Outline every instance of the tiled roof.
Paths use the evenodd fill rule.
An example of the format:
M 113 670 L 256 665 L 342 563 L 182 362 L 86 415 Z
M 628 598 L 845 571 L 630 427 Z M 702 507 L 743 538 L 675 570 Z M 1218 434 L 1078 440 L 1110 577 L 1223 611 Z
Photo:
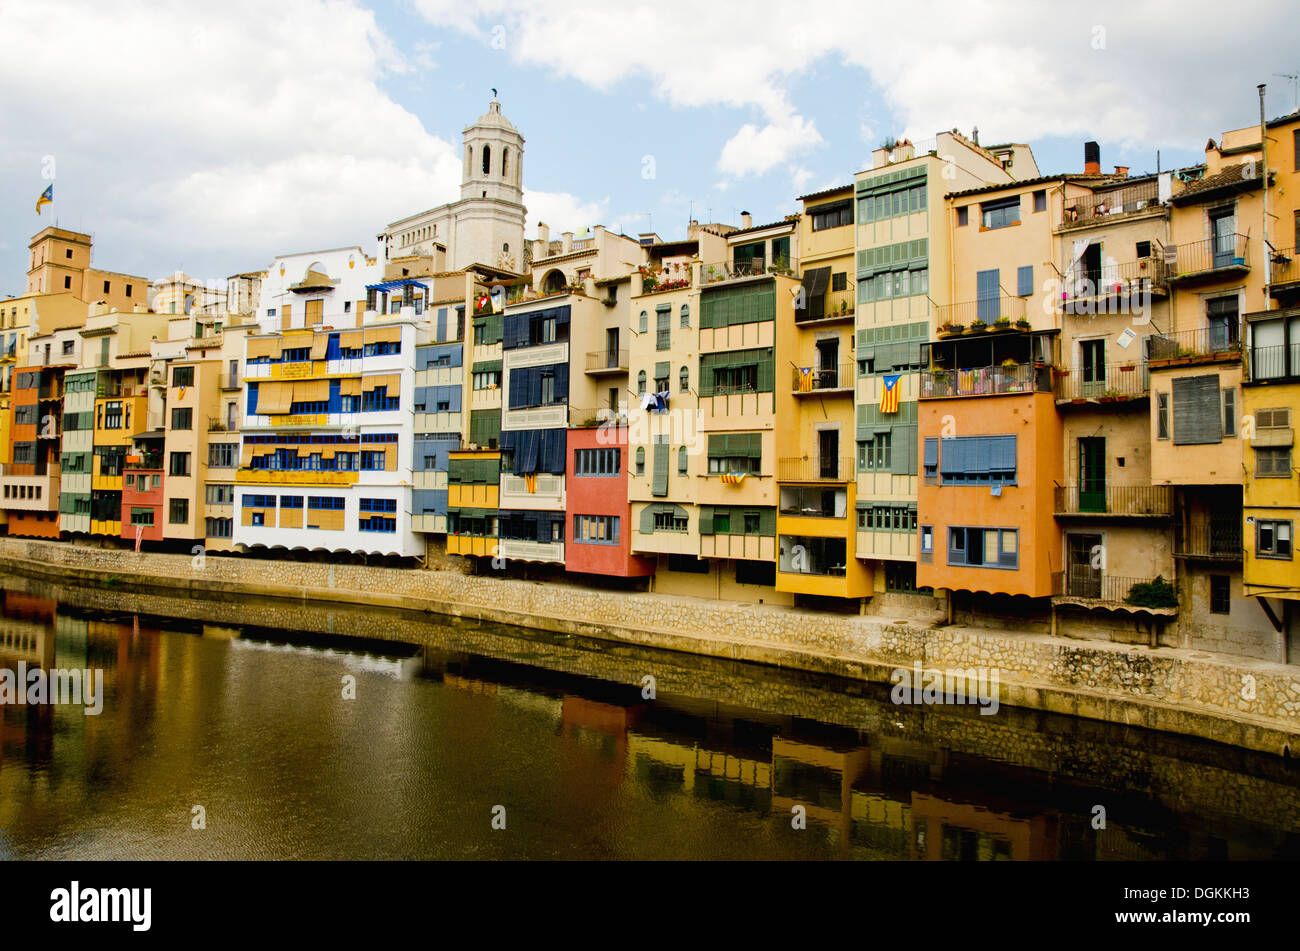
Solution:
M 814 200 L 847 191 L 851 191 L 855 186 L 851 183 L 832 187 L 816 192 L 799 196 L 796 200 L 803 201 Z
M 1174 204 L 1188 203 L 1210 197 L 1221 191 L 1230 189 L 1236 191 L 1260 187 L 1262 180 L 1259 173 L 1259 162 L 1246 162 L 1231 166 L 1218 173 L 1188 184 L 1183 190 L 1169 199 Z
M 975 194 L 1002 191 L 1015 188 L 1055 182 L 1072 181 L 1091 185 L 1106 183 L 1111 180 L 1124 181 L 1125 177 L 1112 174 L 1057 174 L 988 185 L 947 193 L 944 198 L 952 198 Z
M 760 225 L 755 225 L 748 228 L 738 229 L 725 236 L 729 238 L 739 234 L 745 234 L 785 225 L 791 225 L 801 216 L 797 215 L 791 215 L 782 220 Z

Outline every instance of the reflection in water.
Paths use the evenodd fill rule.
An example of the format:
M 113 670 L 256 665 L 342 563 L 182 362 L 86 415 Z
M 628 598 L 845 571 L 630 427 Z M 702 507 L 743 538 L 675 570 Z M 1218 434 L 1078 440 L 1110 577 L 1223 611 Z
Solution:
M 394 615 L 383 619 L 384 642 L 339 636 L 375 627 L 375 614 L 297 611 L 303 631 L 274 630 L 256 606 L 186 602 L 56 588 L 12 577 L 0 580 L 0 662 L 103 668 L 107 692 L 103 714 L 87 718 L 79 707 L 0 707 L 0 858 L 827 858 L 945 860 L 1251 858 L 1300 856 L 1300 777 L 1280 760 L 1204 743 L 1004 708 L 995 718 L 952 709 L 894 707 L 883 690 L 753 667 L 588 643 L 487 626 L 458 625 Z M 642 700 L 639 683 L 649 669 L 661 683 L 656 701 Z M 491 809 L 506 806 L 507 830 L 491 829 Z M 202 805 L 208 828 L 191 828 L 192 809 Z M 1093 828 L 1098 804 L 1106 811 L 1105 828 Z M 157 616 L 172 608 L 186 619 Z

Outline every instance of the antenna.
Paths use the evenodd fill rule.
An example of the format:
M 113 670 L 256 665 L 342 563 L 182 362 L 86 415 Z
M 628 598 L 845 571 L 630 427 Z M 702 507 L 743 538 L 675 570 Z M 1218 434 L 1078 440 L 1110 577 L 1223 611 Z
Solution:
M 1292 111 L 1300 111 L 1300 73 L 1294 74 L 1280 74 L 1272 74 L 1280 78 L 1285 78 L 1291 81 L 1293 88 L 1293 92 L 1295 99 L 1295 104 Z

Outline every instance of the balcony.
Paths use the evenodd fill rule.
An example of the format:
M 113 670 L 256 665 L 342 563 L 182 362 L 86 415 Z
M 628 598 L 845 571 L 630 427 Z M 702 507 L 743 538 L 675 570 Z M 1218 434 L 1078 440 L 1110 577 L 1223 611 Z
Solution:
M 1058 518 L 1076 516 L 1090 518 L 1130 518 L 1161 519 L 1170 517 L 1172 510 L 1172 488 L 1168 486 L 1118 486 L 1114 485 L 1088 486 L 1067 485 L 1054 487 L 1054 515 Z
M 920 372 L 920 399 L 995 395 L 1013 393 L 1052 392 L 1052 369 L 1045 364 L 1018 364 L 1010 366 L 995 366 L 967 369 L 939 369 Z
M 1063 217 L 1060 230 L 1086 227 L 1110 222 L 1156 208 L 1163 208 L 1158 199 L 1158 182 L 1154 179 L 1124 188 L 1096 193 L 1065 203 L 1063 210 Z
M 549 542 L 501 538 L 497 543 L 498 547 L 497 552 L 501 558 L 509 560 L 564 564 L 564 543 L 559 541 Z
M 1300 340 L 1289 345 L 1252 347 L 1249 353 L 1247 380 L 1251 382 L 1280 381 L 1293 381 L 1300 378 Z
M 1125 312 L 1121 307 L 1131 310 L 1144 308 L 1153 296 L 1166 296 L 1168 292 L 1168 274 L 1164 259 L 1153 256 L 1122 263 L 1106 263 L 1097 268 L 1080 267 L 1069 271 L 1063 281 L 1062 308 L 1065 313 L 1086 315 Z
M 1055 398 L 1062 409 L 1075 404 L 1090 406 L 1105 404 L 1126 403 L 1149 399 L 1149 375 L 1145 366 L 1134 363 L 1088 368 L 1075 368 L 1057 372 L 1054 387 Z
M 817 395 L 852 394 L 855 381 L 855 366 L 852 362 L 829 368 L 792 367 L 792 392 L 796 397 Z
M 54 511 L 58 509 L 60 486 L 60 468 L 56 465 L 50 465 L 45 473 L 37 475 L 17 475 L 12 472 L 13 464 L 0 465 L 0 508 L 11 510 L 36 511 Z
M 1300 258 L 1297 257 L 1298 248 L 1290 248 L 1271 252 L 1271 282 L 1269 286 L 1269 295 L 1275 299 L 1290 301 L 1300 297 Z
M 224 391 L 239 391 L 242 387 L 242 380 L 238 374 L 224 373 L 220 375 L 220 389 Z
M 1177 589 L 1161 577 L 1149 579 L 1110 575 L 1087 566 L 1077 566 L 1066 572 L 1055 572 L 1052 576 L 1053 601 L 1058 604 L 1073 604 L 1083 607 L 1103 608 L 1145 612 L 1157 615 L 1172 616 L 1178 613 Z
M 1180 523 L 1175 525 L 1174 556 L 1180 558 L 1228 562 L 1241 562 L 1243 555 L 1241 517 L 1240 509 L 1232 513 L 1232 519 L 1219 517 L 1208 520 L 1200 519 L 1187 526 Z
M 594 376 L 627 372 L 629 364 L 629 350 L 606 350 L 589 352 L 586 355 L 586 373 Z
M 832 457 L 821 458 L 799 457 L 786 457 L 778 460 L 778 482 L 834 482 L 847 483 L 855 478 L 855 464 L 852 456 Z
M 163 452 L 158 452 L 126 455 L 124 468 L 128 471 L 144 470 L 153 471 L 161 471 L 163 467 Z
M 1014 322 L 1027 319 L 1026 298 L 1004 296 L 1002 297 L 989 297 L 937 306 L 938 324 L 942 335 L 944 327 L 966 328 L 978 320 L 990 325 L 1003 316 Z
M 1167 248 L 1167 253 L 1173 251 L 1173 259 L 1168 265 L 1170 284 L 1189 284 L 1201 281 L 1221 279 L 1249 272 L 1248 253 L 1249 237 L 1240 234 L 1232 233 Z
M 692 284 L 692 267 L 688 262 L 673 266 L 669 266 L 661 269 L 644 267 L 639 271 L 642 277 L 641 296 L 691 288 Z
M 772 274 L 780 274 L 792 277 L 798 274 L 798 262 L 794 259 L 781 259 L 776 263 L 769 265 L 764 258 L 733 263 L 725 262 L 701 265 L 701 285 L 705 285 L 735 280 L 760 277 Z
M 1154 334 L 1149 337 L 1149 363 L 1153 365 L 1170 366 L 1184 364 L 1215 362 L 1235 362 L 1240 360 L 1242 352 L 1240 322 L 1234 320 L 1206 328 L 1165 334 Z

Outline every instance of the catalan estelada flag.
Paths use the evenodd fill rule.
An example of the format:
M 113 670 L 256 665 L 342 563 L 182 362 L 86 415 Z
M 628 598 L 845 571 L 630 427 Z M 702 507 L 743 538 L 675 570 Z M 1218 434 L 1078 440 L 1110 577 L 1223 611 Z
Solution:
M 53 184 L 50 184 L 41 194 L 36 203 L 36 212 L 41 215 L 43 205 L 53 203 Z
M 882 389 L 878 412 L 885 413 L 897 413 L 899 408 L 899 382 L 902 374 L 895 374 L 882 377 Z
M 745 478 L 748 473 L 742 472 L 735 472 L 731 473 L 724 473 L 720 475 L 720 483 L 727 485 L 738 485 L 742 484 Z

